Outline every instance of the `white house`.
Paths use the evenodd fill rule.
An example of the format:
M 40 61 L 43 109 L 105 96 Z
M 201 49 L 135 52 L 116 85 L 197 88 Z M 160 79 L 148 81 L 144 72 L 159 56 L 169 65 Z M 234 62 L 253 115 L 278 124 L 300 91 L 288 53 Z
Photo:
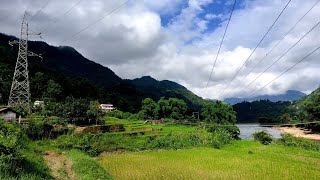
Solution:
M 7 122 L 11 122 L 16 120 L 17 116 L 17 112 L 11 109 L 12 108 L 4 107 L 6 108 L 1 108 L 0 111 L 0 118 L 4 119 Z
M 111 111 L 115 109 L 113 106 L 113 104 L 100 104 L 100 108 L 103 110 L 107 111 Z
M 43 101 L 35 101 L 34 103 L 34 107 L 43 107 L 45 104 L 45 102 Z

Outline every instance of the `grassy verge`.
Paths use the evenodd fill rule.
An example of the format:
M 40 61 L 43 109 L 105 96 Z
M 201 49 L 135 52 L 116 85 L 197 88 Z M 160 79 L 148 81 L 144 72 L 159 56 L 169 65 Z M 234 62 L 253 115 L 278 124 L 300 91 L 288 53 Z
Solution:
M 72 165 L 71 169 L 76 173 L 77 179 L 83 180 L 100 179 L 112 179 L 112 177 L 111 175 L 107 173 L 107 171 L 100 166 L 94 159 L 83 153 L 79 151 L 75 150 L 72 150 L 68 152 L 68 156 L 72 161 Z
M 256 142 L 250 141 L 237 141 L 233 144 L 227 145 L 221 149 L 207 148 L 201 148 L 178 150 L 147 151 L 145 152 L 130 152 L 122 154 L 113 154 L 106 156 L 102 156 L 99 161 L 101 165 L 117 179 L 315 179 L 319 178 L 320 166 L 320 152 L 316 151 L 310 151 L 299 148 L 287 147 L 280 145 L 272 145 L 266 146 Z

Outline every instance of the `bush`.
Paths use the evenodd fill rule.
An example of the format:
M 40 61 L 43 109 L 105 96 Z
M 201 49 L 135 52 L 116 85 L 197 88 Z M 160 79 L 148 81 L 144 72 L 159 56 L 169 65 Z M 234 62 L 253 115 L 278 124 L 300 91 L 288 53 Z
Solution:
M 264 130 L 265 131 L 260 131 L 253 133 L 254 140 L 258 141 L 263 144 L 266 145 L 270 144 L 273 140 L 273 136 L 266 131 Z
M 9 176 L 13 176 L 19 174 L 21 171 L 21 163 L 24 158 L 19 151 L 24 145 L 23 144 L 23 137 L 20 128 L 19 128 L 14 125 L 4 123 L 4 121 L 0 119 L 0 174 L 4 174 Z
M 296 137 L 290 134 L 281 134 L 281 138 L 276 141 L 276 143 L 291 147 L 300 147 L 309 150 L 314 150 L 319 151 L 320 149 L 320 143 L 316 142 L 317 141 L 310 140 L 300 137 Z
M 28 124 L 25 128 L 25 131 L 28 137 L 33 140 L 40 140 L 45 138 L 49 138 L 50 135 L 53 128 L 53 126 L 45 121 L 46 120 L 30 120 L 29 119 Z
M 239 139 L 240 131 L 240 129 L 235 125 L 225 125 L 213 124 L 207 128 L 207 131 L 213 133 L 217 133 L 223 131 L 225 131 L 230 134 L 231 138 L 235 139 Z
M 30 141 L 25 134 L 18 125 L 4 123 L 4 121 L 0 119 L 0 179 L 51 179 L 48 169 L 40 156 L 36 154 L 33 147 L 27 145 Z
M 215 148 L 220 149 L 223 145 L 231 143 L 232 139 L 232 137 L 230 133 L 223 129 L 222 129 L 218 131 L 217 130 L 214 134 L 213 132 L 212 135 L 210 139 L 210 144 Z

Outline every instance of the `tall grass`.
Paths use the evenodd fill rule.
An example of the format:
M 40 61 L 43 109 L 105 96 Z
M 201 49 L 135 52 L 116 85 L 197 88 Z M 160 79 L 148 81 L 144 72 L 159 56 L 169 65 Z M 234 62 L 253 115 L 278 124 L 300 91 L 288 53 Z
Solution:
M 72 165 L 71 169 L 76 173 L 77 179 L 82 180 L 102 179 L 104 180 L 107 179 L 113 179 L 111 175 L 96 162 L 98 161 L 96 161 L 87 155 L 79 151 L 75 150 L 72 150 L 68 152 L 68 155 L 72 161 L 73 164 Z

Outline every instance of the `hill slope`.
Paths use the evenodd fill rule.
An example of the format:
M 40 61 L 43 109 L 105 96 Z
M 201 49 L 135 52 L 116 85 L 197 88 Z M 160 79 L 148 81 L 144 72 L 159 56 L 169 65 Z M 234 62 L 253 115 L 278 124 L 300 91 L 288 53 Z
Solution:
M 47 82 L 51 79 L 61 85 L 63 92 L 62 99 L 68 96 L 79 98 L 99 99 L 100 103 L 112 103 L 120 109 L 126 111 L 137 112 L 140 108 L 143 98 L 150 97 L 157 101 L 161 97 L 174 97 L 182 99 L 186 102 L 191 109 L 199 110 L 205 102 L 205 100 L 197 96 L 184 87 L 174 82 L 166 80 L 162 81 L 158 81 L 150 77 L 144 77 L 132 80 L 123 80 L 111 70 L 84 57 L 71 47 L 57 47 L 51 46 L 44 42 L 29 42 L 29 49 L 36 53 L 43 53 L 43 61 L 30 57 L 29 60 L 29 66 L 32 96 L 33 100 L 41 98 L 47 87 Z M 0 92 L 3 96 L 2 103 L 6 103 L 10 90 L 11 82 L 16 60 L 18 48 L 9 46 L 8 41 L 17 38 L 5 35 L 0 33 L 0 67 L 2 70 L 0 73 Z

